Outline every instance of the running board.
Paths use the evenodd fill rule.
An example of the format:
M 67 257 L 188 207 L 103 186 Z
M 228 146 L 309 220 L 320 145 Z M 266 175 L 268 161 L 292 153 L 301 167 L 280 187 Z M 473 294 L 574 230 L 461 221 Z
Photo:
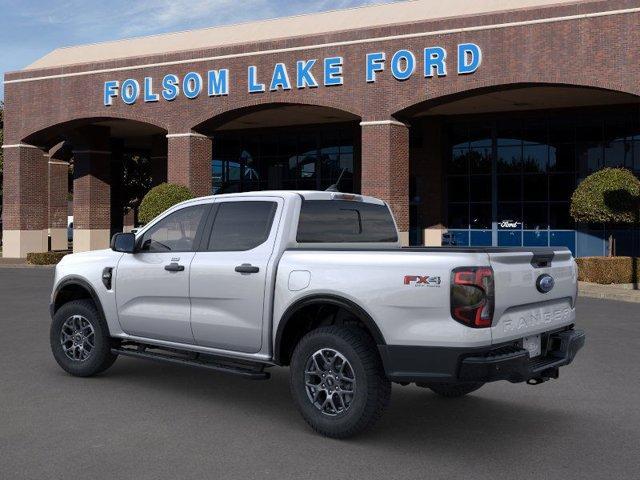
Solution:
M 111 352 L 115 354 L 168 363 L 185 366 L 197 367 L 240 376 L 247 379 L 256 380 L 266 380 L 270 378 L 270 373 L 264 371 L 265 364 L 247 364 L 235 363 L 231 360 L 223 362 L 207 361 L 202 360 L 203 355 L 193 352 L 183 352 L 190 357 L 182 357 L 174 355 L 147 351 L 147 348 L 156 348 L 150 346 L 138 345 L 135 349 L 126 347 L 112 348 Z

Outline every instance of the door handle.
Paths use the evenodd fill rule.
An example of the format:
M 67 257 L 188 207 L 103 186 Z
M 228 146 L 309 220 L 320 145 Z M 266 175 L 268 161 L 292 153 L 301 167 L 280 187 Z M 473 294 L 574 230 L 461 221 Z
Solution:
M 184 266 L 174 262 L 164 267 L 165 270 L 171 272 L 180 272 L 185 270 Z
M 235 267 L 235 271 L 239 273 L 244 273 L 248 274 L 257 273 L 259 272 L 259 267 L 253 266 L 250 264 L 246 263 Z

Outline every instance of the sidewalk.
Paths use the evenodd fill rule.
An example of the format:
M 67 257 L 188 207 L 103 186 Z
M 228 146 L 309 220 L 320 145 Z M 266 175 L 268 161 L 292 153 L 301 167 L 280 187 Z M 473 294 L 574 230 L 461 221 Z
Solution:
M 632 284 L 604 285 L 586 282 L 579 282 L 579 296 L 583 297 L 596 298 L 611 300 L 640 303 L 640 290 L 634 290 Z

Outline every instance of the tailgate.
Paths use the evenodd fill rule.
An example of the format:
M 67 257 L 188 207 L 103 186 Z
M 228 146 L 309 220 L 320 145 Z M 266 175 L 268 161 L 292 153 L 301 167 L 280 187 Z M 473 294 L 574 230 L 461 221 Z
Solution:
M 577 268 L 570 251 L 560 247 L 509 250 L 503 249 L 486 249 L 494 272 L 495 288 L 495 307 L 492 331 L 492 340 L 494 344 L 524 337 L 559 328 L 573 323 L 575 319 L 575 298 L 577 291 Z M 549 281 L 549 275 L 554 281 Z

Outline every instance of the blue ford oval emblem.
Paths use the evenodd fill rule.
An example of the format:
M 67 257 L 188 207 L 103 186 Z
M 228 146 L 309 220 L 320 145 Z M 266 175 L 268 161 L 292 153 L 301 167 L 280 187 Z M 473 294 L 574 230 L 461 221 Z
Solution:
M 553 277 L 547 274 L 544 274 L 539 276 L 536 282 L 536 286 L 539 292 L 544 293 L 548 293 L 554 288 L 555 282 Z

